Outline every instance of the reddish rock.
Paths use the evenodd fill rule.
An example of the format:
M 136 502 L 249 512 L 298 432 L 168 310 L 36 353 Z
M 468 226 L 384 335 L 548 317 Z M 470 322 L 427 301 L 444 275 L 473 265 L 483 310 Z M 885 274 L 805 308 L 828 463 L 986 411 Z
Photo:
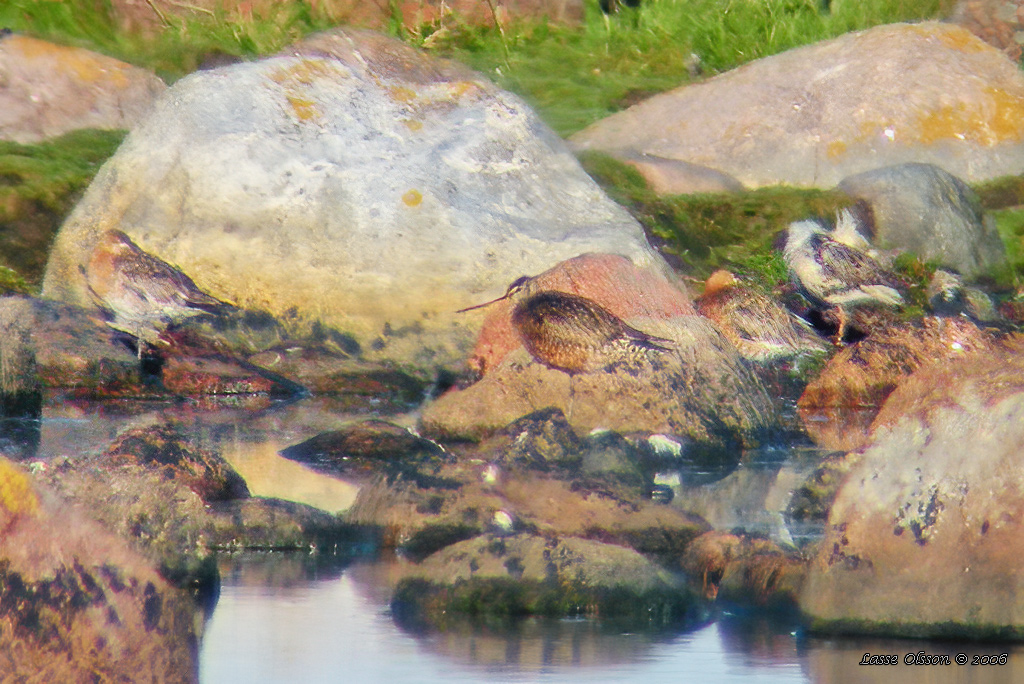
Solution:
M 133 429 L 122 434 L 106 451 L 105 457 L 115 463 L 138 465 L 159 470 L 168 479 L 178 480 L 201 497 L 207 503 L 218 501 L 249 497 L 249 491 L 243 479 L 219 454 L 194 447 L 187 443 L 183 433 L 172 424 L 154 427 Z
M 84 49 L 58 45 L 21 35 L 12 35 L 0 40 L 0 138 L 23 143 L 35 142 L 81 128 L 130 129 L 147 111 L 167 86 L 153 73 Z
M 964 318 L 931 318 L 924 319 L 919 325 L 902 325 L 875 332 L 868 337 L 846 348 L 831 358 L 819 376 L 808 385 L 798 402 L 800 409 L 837 408 L 869 408 L 879 406 L 896 386 L 920 366 L 932 363 L 946 363 L 963 356 L 969 351 L 989 348 L 995 343 L 992 335 Z
M 871 441 L 846 476 L 830 511 L 827 528 L 800 599 L 801 609 L 811 617 L 817 629 L 935 638 L 1019 638 L 1024 632 L 1024 578 L 1018 570 L 1024 547 L 1024 473 L 1019 464 L 1024 442 L 1024 340 L 1019 334 L 1002 344 L 970 353 L 956 361 L 922 367 L 892 393 L 874 424 Z
M 198 607 L 185 591 L 171 587 L 143 557 L 128 548 L 124 542 L 35 485 L 24 472 L 5 459 L 0 459 L 0 602 L 0 672 L 11 681 L 79 682 L 86 681 L 152 681 L 189 683 L 198 681 L 197 642 Z
M 1024 29 L 1024 3 L 1020 0 L 959 0 L 949 20 L 966 28 L 986 42 L 1001 50 L 1014 62 L 1019 62 L 1022 56 L 1021 33 Z

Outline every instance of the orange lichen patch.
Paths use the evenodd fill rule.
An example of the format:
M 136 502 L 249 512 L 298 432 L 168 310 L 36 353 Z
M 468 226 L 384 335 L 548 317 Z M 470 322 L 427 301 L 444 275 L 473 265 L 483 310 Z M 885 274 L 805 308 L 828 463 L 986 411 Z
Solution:
M 36 59 L 51 59 L 60 71 L 73 73 L 76 79 L 88 83 L 106 82 L 116 87 L 127 87 L 130 82 L 125 72 L 131 67 L 116 60 L 78 48 L 57 45 L 44 41 L 20 35 L 13 35 L 5 43 L 7 47 L 20 51 L 25 57 Z
M 6 460 L 0 460 L 0 508 L 9 516 L 30 515 L 35 514 L 39 507 L 39 500 L 30 483 L 27 475 L 15 465 Z
M 418 191 L 414 189 L 411 189 L 402 196 L 403 203 L 410 207 L 418 206 L 422 202 L 423 198 L 422 194 Z
M 419 120 L 413 119 L 403 119 L 402 122 L 410 131 L 417 132 L 423 129 L 423 123 Z
M 991 146 L 1008 141 L 1019 141 L 1024 139 L 1024 97 L 1008 93 L 999 88 L 985 88 L 985 99 L 969 103 L 962 102 L 955 105 L 945 106 L 920 116 L 917 122 L 918 141 L 927 144 L 946 139 L 957 139 L 966 140 L 985 146 Z
M 320 115 L 313 101 L 288 94 L 287 99 L 292 108 L 299 119 L 305 121 L 311 120 L 319 117 Z
M 473 81 L 463 80 L 449 84 L 449 91 L 453 99 L 460 99 L 464 96 L 475 96 L 482 91 L 480 84 Z
M 966 29 L 959 26 L 945 25 L 940 26 L 932 25 L 927 26 L 911 25 L 906 29 L 928 38 L 936 38 L 948 47 L 966 53 L 977 53 L 995 49 Z
M 280 85 L 289 86 L 312 86 L 318 79 L 336 77 L 346 78 L 347 74 L 336 66 L 325 59 L 311 59 L 307 58 L 290 65 L 276 69 L 270 73 L 269 78 Z
M 655 269 L 638 267 L 625 257 L 608 254 L 586 254 L 561 262 L 532 280 L 529 291 L 556 290 L 580 295 L 591 299 L 623 319 L 640 318 L 668 319 L 682 315 L 696 315 L 692 302 L 680 285 L 674 285 Z M 521 346 L 521 342 L 511 323 L 511 315 L 514 304 L 512 300 L 502 300 L 490 306 L 468 364 L 479 372 L 485 373 L 497 366 L 508 353 Z
M 390 96 L 396 101 L 405 104 L 411 104 L 417 100 L 417 94 L 412 90 L 403 86 L 390 86 L 387 89 Z
M 846 152 L 847 148 L 847 143 L 840 140 L 836 140 L 829 143 L 826 149 L 826 153 L 829 159 L 835 160 Z

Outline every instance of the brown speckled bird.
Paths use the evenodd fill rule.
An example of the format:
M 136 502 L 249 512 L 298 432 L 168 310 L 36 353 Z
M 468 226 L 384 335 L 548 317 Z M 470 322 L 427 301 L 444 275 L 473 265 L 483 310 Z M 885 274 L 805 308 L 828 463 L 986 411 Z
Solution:
M 220 312 L 233 307 L 204 292 L 189 277 L 173 266 L 139 248 L 126 234 L 119 230 L 108 230 L 100 239 L 94 248 L 88 263 L 83 269 L 89 290 L 97 305 L 105 313 L 109 327 L 128 334 L 137 339 L 140 356 L 144 344 L 152 345 L 158 342 L 162 333 L 170 326 L 179 323 L 192 316 Z
M 896 276 L 884 268 L 867 253 L 847 243 L 852 232 L 843 222 L 853 219 L 841 212 L 837 230 L 831 233 L 823 221 L 807 220 L 792 223 L 786 231 L 783 252 L 791 277 L 813 304 L 832 310 L 836 314 L 838 330 L 835 339 L 836 345 L 842 342 L 850 310 L 863 304 L 875 303 L 893 307 L 901 306 L 904 300 L 897 288 L 900 284 Z
M 526 348 L 536 361 L 572 376 L 601 369 L 617 361 L 638 359 L 649 351 L 659 352 L 671 351 L 673 341 L 654 336 L 631 327 L 614 314 L 592 300 L 582 296 L 554 290 L 543 290 L 527 294 L 514 305 L 511 319 L 512 324 Z M 486 306 L 511 297 L 529 286 L 531 278 L 521 277 L 510 285 L 505 295 L 489 302 L 462 309 L 460 313 Z
M 826 344 L 811 329 L 809 325 L 794 316 L 769 297 L 743 282 L 729 271 L 720 270 L 713 273 L 706 281 L 704 293 L 694 302 L 698 312 L 716 323 L 721 331 L 745 359 L 758 363 L 768 363 L 822 350 Z

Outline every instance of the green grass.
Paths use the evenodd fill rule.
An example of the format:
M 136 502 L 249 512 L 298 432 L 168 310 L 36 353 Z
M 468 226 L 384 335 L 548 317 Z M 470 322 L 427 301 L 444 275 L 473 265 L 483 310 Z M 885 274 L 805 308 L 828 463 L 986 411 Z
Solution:
M 818 11 L 819 0 L 644 0 L 639 10 L 626 8 L 606 20 L 593 0 L 586 0 L 586 17 L 582 26 L 571 27 L 524 21 L 502 25 L 469 26 L 452 13 L 424 26 L 405 26 L 393 19 L 387 31 L 438 55 L 454 58 L 482 71 L 501 86 L 523 96 L 557 132 L 565 136 L 644 97 L 785 50 L 883 23 L 939 17 L 951 4 L 950 0 L 834 0 L 830 14 Z M 268 17 L 233 21 L 222 15 L 196 13 L 188 20 L 167 14 L 168 26 L 153 37 L 119 31 L 107 0 L 48 1 L 8 0 L 0 4 L 0 25 L 56 42 L 86 47 L 152 70 L 171 82 L 192 71 L 212 54 L 250 58 L 271 54 L 311 32 L 331 27 L 331 20 L 309 2 L 280 2 Z
M 28 285 L 34 289 L 40 283 L 50 242 L 58 227 L 105 160 L 112 155 L 125 135 L 122 131 L 76 131 L 40 144 L 28 145 L 0 141 L 0 268 L 0 290 L 23 292 Z
M 947 0 L 835 0 L 831 13 L 820 13 L 818 0 L 645 0 L 638 10 L 626 8 L 606 21 L 595 0 L 588 2 L 585 24 L 578 28 L 519 23 L 504 27 L 504 37 L 494 26 L 474 28 L 463 25 L 455 17 L 407 30 L 407 40 L 439 54 L 453 58 L 482 71 L 504 88 L 522 95 L 559 134 L 568 135 L 645 97 L 785 50 L 880 24 L 940 17 L 952 4 Z

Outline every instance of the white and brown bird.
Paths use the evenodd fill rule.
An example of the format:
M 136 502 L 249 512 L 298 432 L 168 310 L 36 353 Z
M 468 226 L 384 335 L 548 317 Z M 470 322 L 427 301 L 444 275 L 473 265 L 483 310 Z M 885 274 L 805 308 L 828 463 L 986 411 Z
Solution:
M 199 288 L 191 278 L 170 264 L 142 250 L 124 232 L 115 229 L 106 231 L 94 247 L 87 265 L 83 269 L 88 288 L 97 305 L 106 315 L 108 326 L 136 338 L 140 356 L 143 346 L 156 344 L 167 328 L 194 316 L 225 311 L 235 307 L 208 294 Z
M 879 304 L 897 308 L 905 302 L 898 288 L 902 284 L 895 275 L 883 267 L 869 254 L 859 247 L 847 243 L 855 242 L 853 229 L 848 225 L 852 217 L 841 212 L 836 230 L 830 230 L 824 221 L 813 219 L 794 222 L 786 229 L 783 254 L 791 278 L 813 305 L 834 311 L 837 321 L 836 344 L 842 343 L 851 309 L 868 304 Z
M 810 325 L 792 314 L 771 298 L 753 286 L 744 282 L 727 270 L 714 271 L 707 280 L 703 294 L 694 301 L 697 312 L 713 321 L 747 361 L 764 364 L 822 351 L 827 344 L 813 331 Z

